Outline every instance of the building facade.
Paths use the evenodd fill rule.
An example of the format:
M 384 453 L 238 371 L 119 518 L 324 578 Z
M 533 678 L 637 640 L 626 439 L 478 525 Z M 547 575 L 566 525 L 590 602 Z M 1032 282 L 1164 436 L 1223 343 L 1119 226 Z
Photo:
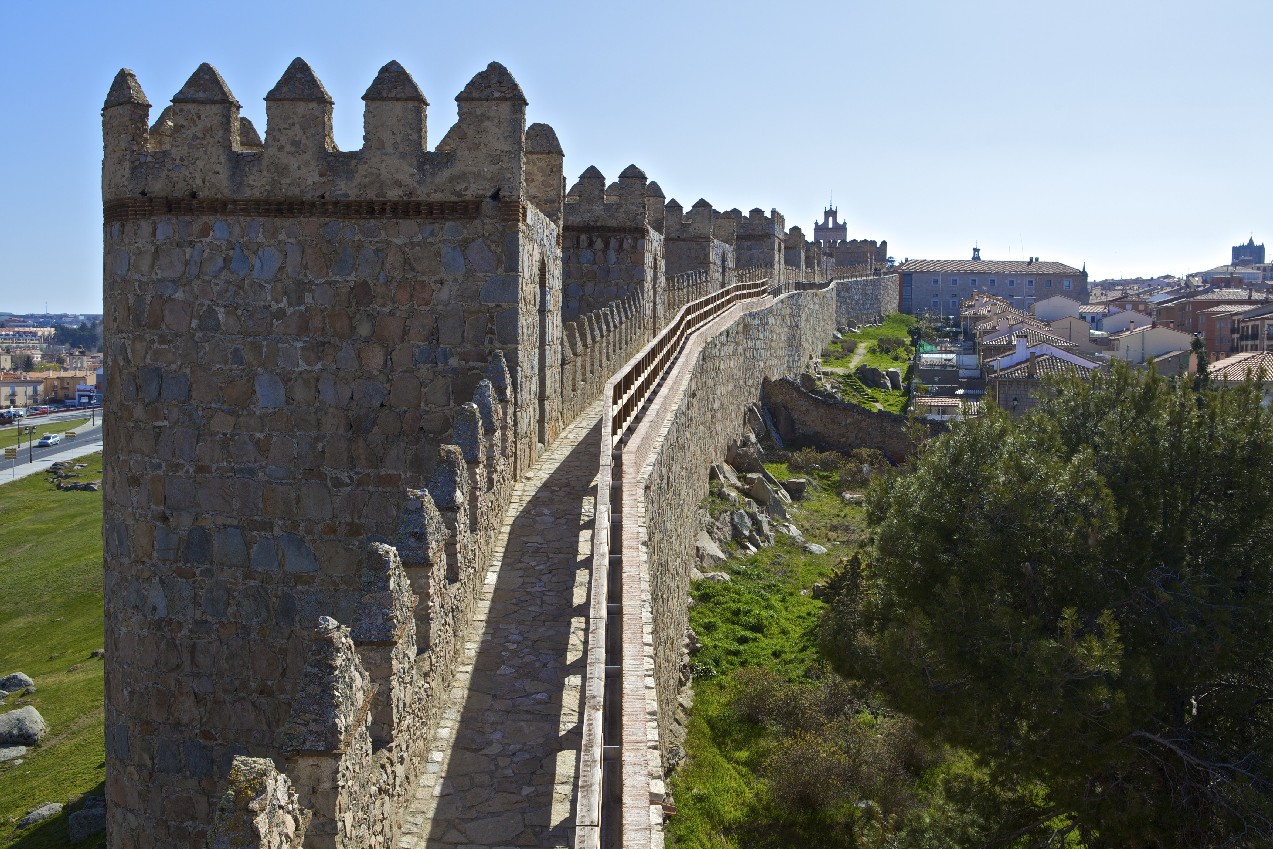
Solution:
M 960 315 L 960 302 L 978 293 L 999 296 L 1015 309 L 1026 311 L 1037 301 L 1061 294 L 1085 304 L 1088 299 L 1088 279 L 1086 271 L 1056 262 L 1044 262 L 1034 257 L 1026 261 L 994 261 L 975 258 L 970 260 L 910 260 L 897 267 L 900 278 L 902 311 L 911 314 L 929 313 L 945 317 Z

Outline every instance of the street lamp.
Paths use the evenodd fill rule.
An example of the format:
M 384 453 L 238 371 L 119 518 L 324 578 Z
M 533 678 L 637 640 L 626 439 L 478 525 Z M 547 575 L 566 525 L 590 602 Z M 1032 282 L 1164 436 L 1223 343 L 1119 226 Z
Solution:
M 1012 400 L 1012 413 L 1015 415 L 1017 411 L 1019 402 L 1018 398 L 1014 396 Z
M 33 464 L 33 452 L 34 434 L 37 429 L 37 427 L 33 425 L 29 426 L 24 426 L 23 430 L 27 433 L 28 438 L 29 458 L 28 462 Z

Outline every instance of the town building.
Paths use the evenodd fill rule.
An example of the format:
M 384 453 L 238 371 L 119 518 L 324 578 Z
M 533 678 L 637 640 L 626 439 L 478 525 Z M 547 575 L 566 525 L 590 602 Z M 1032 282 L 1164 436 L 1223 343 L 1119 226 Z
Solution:
M 1245 311 L 1236 317 L 1237 335 L 1234 353 L 1243 353 L 1273 351 L 1273 305 L 1267 305 Z
M 1173 352 L 1190 352 L 1193 338 L 1190 334 L 1162 326 L 1152 325 L 1111 335 L 1109 353 L 1111 359 L 1122 359 L 1134 365 L 1142 365 Z
M 1088 301 L 1087 272 L 1058 262 L 1045 262 L 1034 256 L 1025 261 L 981 260 L 979 249 L 975 249 L 971 260 L 909 260 L 896 267 L 900 278 L 902 312 L 950 317 L 959 316 L 961 302 L 977 293 L 987 293 L 1001 298 L 1013 308 L 1024 311 L 1037 301 L 1061 294 L 1083 303 Z
M 1263 243 L 1256 245 L 1251 236 L 1247 243 L 1233 246 L 1231 250 L 1231 263 L 1236 266 L 1247 266 L 1265 263 L 1265 247 Z
M 1085 377 L 1102 367 L 1100 363 L 1081 356 L 1071 349 L 1065 349 L 1046 342 L 1030 343 L 1027 333 L 1020 333 L 1015 336 L 1013 350 L 985 362 L 986 396 L 999 407 L 1014 415 L 1023 414 L 1033 408 L 1044 396 L 1047 390 L 1044 380 L 1048 377 L 1066 374 L 1077 374 Z

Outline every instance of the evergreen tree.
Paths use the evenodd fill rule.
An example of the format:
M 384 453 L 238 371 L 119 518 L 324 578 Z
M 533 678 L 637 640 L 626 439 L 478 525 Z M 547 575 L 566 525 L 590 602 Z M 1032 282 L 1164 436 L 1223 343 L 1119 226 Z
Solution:
M 1273 845 L 1273 420 L 1251 385 L 1222 393 L 1119 366 L 1111 374 L 1059 381 L 1056 395 L 1017 421 L 995 410 L 927 443 L 909 474 L 873 484 L 867 502 L 875 549 L 860 592 L 836 597 L 824 629 L 831 651 L 848 673 L 875 682 L 930 734 L 978 753 L 1008 787 L 1039 779 L 1048 789 L 1049 812 L 1073 824 L 1089 848 L 1170 849 Z

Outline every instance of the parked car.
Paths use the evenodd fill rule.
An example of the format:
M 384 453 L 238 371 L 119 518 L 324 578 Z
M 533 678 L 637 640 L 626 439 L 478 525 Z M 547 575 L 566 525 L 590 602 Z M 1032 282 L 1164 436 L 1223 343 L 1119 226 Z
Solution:
M 61 434 L 51 433 L 42 435 L 37 443 L 37 447 L 46 447 L 60 444 L 62 442 L 63 438 Z

